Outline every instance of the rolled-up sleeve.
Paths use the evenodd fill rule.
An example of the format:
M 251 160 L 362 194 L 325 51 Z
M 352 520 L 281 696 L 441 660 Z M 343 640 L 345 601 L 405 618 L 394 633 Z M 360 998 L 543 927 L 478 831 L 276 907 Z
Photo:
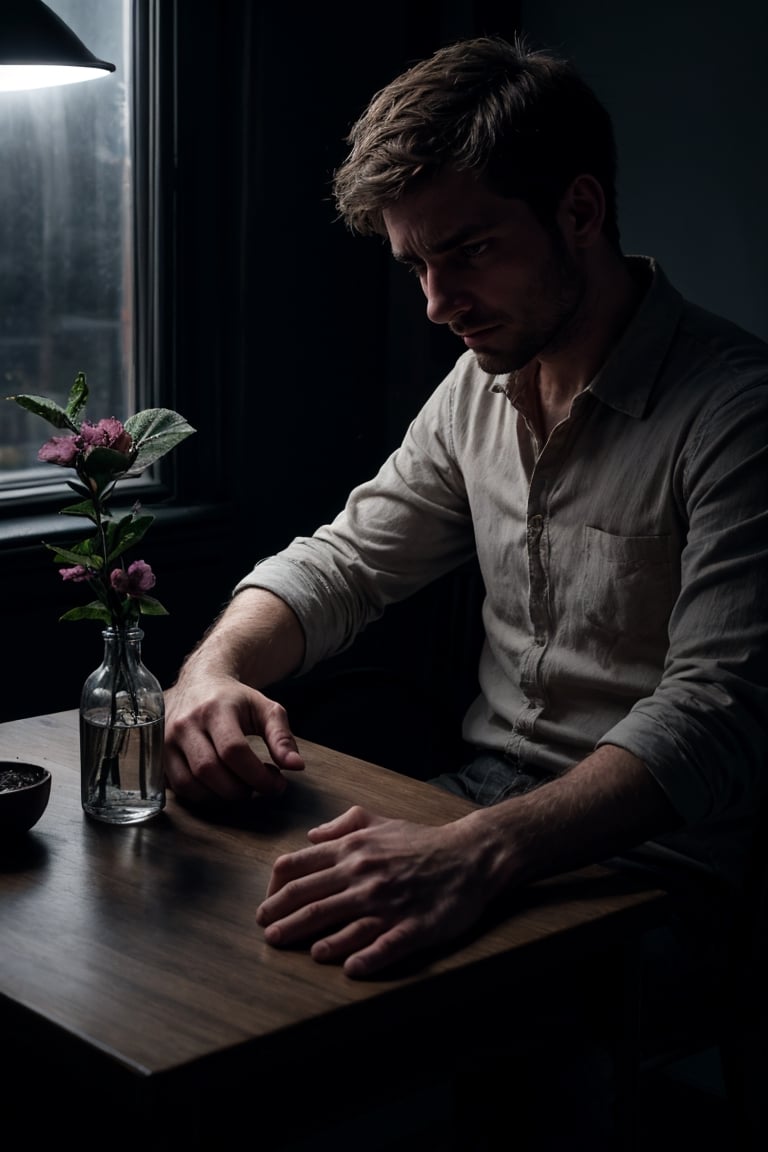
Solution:
M 680 557 L 680 590 L 669 619 L 669 648 L 660 682 L 653 693 L 641 699 L 598 742 L 622 745 L 643 760 L 689 826 L 741 807 L 754 794 L 765 793 L 765 754 L 768 747 L 768 382 L 759 379 L 752 384 L 734 383 L 705 408 L 693 429 L 676 471 L 677 498 L 687 531 Z
M 474 552 L 474 534 L 462 476 L 453 449 L 454 373 L 450 374 L 430 398 L 410 426 L 400 447 L 386 460 L 373 479 L 354 488 L 340 514 L 309 537 L 296 537 L 284 550 L 262 561 L 234 588 L 261 587 L 278 594 L 295 612 L 304 630 L 306 642 L 305 658 L 300 672 L 306 672 L 318 662 L 349 647 L 360 632 L 383 613 L 386 607 L 415 593 L 426 584 L 461 564 Z

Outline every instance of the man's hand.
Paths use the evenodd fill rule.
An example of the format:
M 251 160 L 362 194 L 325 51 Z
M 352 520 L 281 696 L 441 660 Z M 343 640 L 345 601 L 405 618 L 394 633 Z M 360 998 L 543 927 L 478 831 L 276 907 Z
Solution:
M 257 911 L 257 920 L 265 929 L 265 940 L 279 948 L 312 940 L 311 956 L 320 963 L 343 963 L 345 974 L 358 978 L 367 976 L 423 948 L 454 938 L 479 918 L 490 897 L 479 860 L 484 849 L 467 825 L 467 818 L 437 828 L 377 816 L 354 806 L 335 820 L 308 831 L 312 846 L 276 859 L 266 898 Z
M 230 799 L 246 798 L 255 793 L 281 793 L 287 784 L 281 770 L 302 770 L 304 766 L 284 708 L 261 693 L 228 676 L 221 675 L 215 678 L 207 675 L 202 683 L 195 677 L 188 677 L 166 694 L 165 768 L 168 785 L 182 798 L 191 802 L 199 802 L 215 797 Z M 246 735 L 261 735 L 274 763 L 261 760 L 250 744 Z
M 313 845 L 276 860 L 266 898 L 256 912 L 268 943 L 281 947 L 311 941 L 311 956 L 319 962 L 342 962 L 349 977 L 365 977 L 423 948 L 454 939 L 475 923 L 496 896 L 537 879 L 607 858 L 679 825 L 680 818 L 652 775 L 636 757 L 618 746 L 604 745 L 561 776 L 525 794 L 471 812 L 456 821 L 436 827 L 378 817 L 357 806 L 307 834 Z
M 286 788 L 282 770 L 301 770 L 304 766 L 283 707 L 257 690 L 257 686 L 269 685 L 292 673 L 299 666 L 304 648 L 303 632 L 291 608 L 271 593 L 253 588 L 237 594 L 198 648 L 187 658 L 174 687 L 166 693 L 165 766 L 167 784 L 179 796 L 193 803 L 216 797 L 231 799 L 246 798 L 255 793 L 276 793 Z M 246 738 L 254 734 L 263 738 L 274 764 L 261 760 Z

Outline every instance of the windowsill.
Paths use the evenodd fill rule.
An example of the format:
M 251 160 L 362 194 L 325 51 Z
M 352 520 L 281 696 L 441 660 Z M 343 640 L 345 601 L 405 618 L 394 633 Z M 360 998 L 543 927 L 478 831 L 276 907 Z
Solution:
M 87 534 L 87 519 L 48 512 L 34 515 L 29 514 L 6 518 L 0 522 L 0 552 L 6 552 L 40 548 L 43 541 L 50 543 Z M 143 510 L 155 516 L 156 524 L 171 528 L 181 528 L 192 525 L 201 528 L 214 522 L 220 525 L 226 518 L 229 512 L 228 505 L 199 504 L 195 505 L 175 505 L 163 507 L 148 507 Z

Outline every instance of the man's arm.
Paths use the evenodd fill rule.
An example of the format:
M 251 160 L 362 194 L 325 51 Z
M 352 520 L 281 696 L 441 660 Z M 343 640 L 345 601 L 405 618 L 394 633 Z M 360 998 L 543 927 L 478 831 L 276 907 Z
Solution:
M 563 775 L 520 797 L 473 813 L 471 817 L 497 845 L 494 890 L 498 891 L 602 860 L 678 828 L 683 822 L 655 779 L 635 755 L 614 745 L 603 745 Z
M 453 939 L 474 923 L 494 899 L 536 879 L 600 860 L 675 828 L 681 820 L 653 777 L 635 756 L 615 746 L 601 747 L 561 777 L 529 793 L 474 812 L 440 828 L 381 818 L 356 807 L 308 834 L 313 846 L 277 859 L 267 897 L 256 913 L 269 944 L 283 947 L 311 939 L 314 960 L 341 963 L 349 977 L 365 977 L 426 947 Z
M 297 617 L 283 600 L 268 591 L 252 588 L 241 591 L 231 602 L 184 664 L 174 687 L 166 694 L 166 776 L 170 787 L 183 798 L 199 801 L 214 795 L 231 798 L 282 790 L 285 783 L 279 769 L 296 770 L 304 767 L 283 708 L 257 690 L 288 676 L 301 665 L 305 640 Z M 249 734 L 263 736 L 275 765 L 262 762 L 246 739 Z
M 185 663 L 182 674 L 184 678 L 202 668 L 228 672 L 243 683 L 255 688 L 262 688 L 293 673 L 302 662 L 304 646 L 303 632 L 296 616 L 289 606 L 275 594 L 259 588 L 246 588 L 232 599 L 224 611 Z

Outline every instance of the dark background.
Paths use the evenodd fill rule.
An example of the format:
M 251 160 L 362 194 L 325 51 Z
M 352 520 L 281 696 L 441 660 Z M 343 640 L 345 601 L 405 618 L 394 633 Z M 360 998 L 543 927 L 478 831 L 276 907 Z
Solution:
M 459 36 L 526 30 L 534 47 L 552 47 L 572 57 L 614 115 L 620 158 L 619 205 L 625 251 L 655 255 L 685 294 L 768 336 L 765 125 L 768 81 L 762 58 L 768 15 L 758 1 L 611 3 L 594 0 L 520 3 L 394 2 L 385 6 L 253 4 L 248 0 L 186 0 L 160 8 L 163 167 L 160 366 L 173 405 L 199 430 L 176 451 L 171 488 L 160 500 L 144 550 L 158 577 L 157 594 L 171 614 L 145 623 L 144 659 L 165 686 L 225 601 L 234 583 L 256 560 L 334 516 L 352 485 L 366 478 L 400 439 L 409 420 L 461 350 L 457 341 L 427 322 L 418 286 L 392 263 L 381 240 L 353 238 L 335 218 L 329 194 L 332 171 L 345 154 L 344 136 L 374 91 L 415 60 Z M 352 749 L 393 760 L 401 730 L 395 722 L 402 681 L 455 725 L 474 680 L 477 586 L 468 570 L 391 610 L 327 671 L 376 667 L 374 680 L 342 679 L 319 698 L 356 710 L 361 683 L 371 684 L 382 718 L 374 746 Z M 50 526 L 26 512 L 24 518 L 7 512 L 0 528 L 0 591 L 4 612 L 2 720 L 78 705 L 81 682 L 102 656 L 98 625 L 56 622 L 75 601 L 40 542 Z M 304 735 L 326 735 L 309 723 Z

